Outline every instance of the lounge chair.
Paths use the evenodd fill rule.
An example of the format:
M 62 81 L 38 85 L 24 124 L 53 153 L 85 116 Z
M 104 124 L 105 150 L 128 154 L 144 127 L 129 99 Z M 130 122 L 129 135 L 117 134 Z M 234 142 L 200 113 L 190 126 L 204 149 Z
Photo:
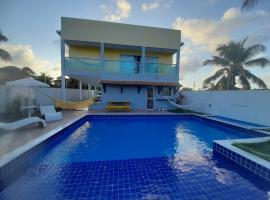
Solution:
M 41 126 L 46 127 L 46 123 L 45 120 L 42 119 L 38 117 L 29 117 L 31 118 L 27 118 L 13 122 L 9 123 L 0 122 L 0 129 L 9 130 L 14 130 L 22 127 L 28 125 L 35 123 L 39 123 Z
M 40 110 L 41 114 L 45 116 L 45 120 L 48 121 L 53 121 L 62 119 L 62 113 L 60 112 L 56 112 L 55 107 L 52 105 L 48 105 L 50 106 L 40 106 Z
M 167 107 L 168 106 L 164 105 L 159 107 L 159 111 L 165 111 L 166 113 L 167 109 Z

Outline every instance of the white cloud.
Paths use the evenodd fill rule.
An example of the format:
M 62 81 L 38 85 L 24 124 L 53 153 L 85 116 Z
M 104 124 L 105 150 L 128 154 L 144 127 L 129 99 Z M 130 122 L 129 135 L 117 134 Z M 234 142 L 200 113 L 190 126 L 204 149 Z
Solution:
M 132 7 L 130 3 L 126 0 L 117 0 L 116 3 L 116 9 L 113 9 L 112 6 L 106 5 L 104 5 L 104 4 L 100 6 L 102 10 L 106 13 L 105 16 L 105 20 L 116 22 L 122 21 L 123 19 L 127 19 L 129 17 Z
M 233 20 L 237 18 L 241 17 L 242 14 L 240 10 L 236 8 L 231 8 L 227 10 L 226 10 L 224 14 L 221 19 L 222 20 Z
M 261 10 L 257 10 L 256 13 L 257 15 L 262 16 L 269 16 L 269 13 L 265 12 L 267 11 Z
M 148 3 L 143 3 L 141 6 L 142 11 L 148 11 L 159 8 L 160 6 L 160 2 L 156 1 Z
M 172 5 L 174 1 L 172 0 L 155 0 L 151 2 L 143 3 L 141 5 L 141 10 L 145 12 L 154 10 L 162 7 L 165 8 L 170 8 Z
M 181 30 L 184 41 L 185 39 L 190 40 L 192 44 L 200 46 L 210 50 L 214 50 L 218 44 L 226 42 L 230 39 L 229 38 L 226 30 L 218 29 L 217 23 L 215 21 L 204 19 L 190 19 L 186 20 L 180 17 L 177 17 L 173 23 L 173 28 Z
M 249 35 L 250 30 L 259 30 L 269 26 L 270 17 L 266 11 L 260 10 L 256 12 L 247 13 L 243 13 L 238 9 L 234 8 L 230 8 L 224 12 L 223 16 L 216 20 L 208 19 L 185 19 L 181 17 L 177 17 L 173 23 L 173 28 L 181 30 L 182 34 L 182 39 L 185 44 L 182 50 L 181 61 L 181 67 L 182 77 L 187 74 L 194 72 L 202 66 L 201 63 L 212 55 L 214 55 L 216 47 L 221 44 L 228 42 L 230 40 L 239 40 Z M 262 34 L 265 38 L 266 31 L 263 35 L 261 31 L 259 36 L 263 39 Z M 251 35 L 256 38 L 254 34 Z M 190 48 L 186 48 L 187 45 Z
M 25 45 L 17 44 L 19 45 L 5 44 L 1 44 L 0 47 L 4 49 L 10 53 L 13 60 L 9 62 L 5 62 L 0 60 L 0 67 L 9 66 L 26 67 L 26 66 L 31 68 L 32 69 L 37 73 L 44 72 L 54 77 L 59 76 L 60 74 L 60 64 L 58 63 L 51 63 L 50 61 L 43 59 L 39 58 L 35 56 L 31 46 L 29 45 Z

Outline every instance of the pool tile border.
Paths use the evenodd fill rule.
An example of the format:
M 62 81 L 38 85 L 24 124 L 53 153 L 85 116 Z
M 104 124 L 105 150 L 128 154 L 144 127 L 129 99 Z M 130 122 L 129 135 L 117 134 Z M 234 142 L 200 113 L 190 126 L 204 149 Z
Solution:
M 232 145 L 235 143 L 243 142 L 248 143 L 261 142 L 270 140 L 270 137 L 264 137 L 262 138 L 241 139 L 227 140 L 218 140 L 214 141 L 213 150 L 213 154 L 218 154 L 244 168 L 256 175 L 259 176 L 268 181 L 270 181 L 270 162 L 256 156 L 238 148 Z

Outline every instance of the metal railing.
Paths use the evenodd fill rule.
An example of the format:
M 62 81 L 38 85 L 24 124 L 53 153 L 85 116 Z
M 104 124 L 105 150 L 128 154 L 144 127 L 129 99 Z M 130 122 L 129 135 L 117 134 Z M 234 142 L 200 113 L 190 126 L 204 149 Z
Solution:
M 135 74 L 139 74 L 144 73 L 148 74 L 169 75 L 175 75 L 176 73 L 176 65 L 174 64 L 154 63 L 150 63 L 146 62 L 144 66 L 144 71 L 142 65 L 143 67 L 142 62 L 138 61 L 133 61 L 111 60 L 105 60 L 85 58 L 67 57 L 65 59 L 65 69 L 77 70 L 93 72 L 105 72 L 112 73 Z

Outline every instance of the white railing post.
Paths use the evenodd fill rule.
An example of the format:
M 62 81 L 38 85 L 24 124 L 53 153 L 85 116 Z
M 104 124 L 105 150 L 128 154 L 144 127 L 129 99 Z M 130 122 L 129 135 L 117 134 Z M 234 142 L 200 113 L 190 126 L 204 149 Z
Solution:
M 62 100 L 66 100 L 65 89 L 66 86 L 65 81 L 65 75 L 64 68 L 65 70 L 64 64 L 65 66 L 65 46 L 64 41 L 61 37 L 61 45 L 60 43 L 61 49 L 61 94 Z
M 142 70 L 141 68 L 143 74 L 144 72 L 145 74 L 145 52 L 146 54 L 145 50 L 146 51 L 144 46 L 142 46 L 142 50 L 141 61 L 141 66 Z
M 88 84 L 88 95 L 89 99 L 92 98 L 91 91 L 91 86 L 92 85 Z
M 104 43 L 100 43 L 100 59 L 102 70 L 104 70 Z
M 79 99 L 82 100 L 82 81 L 79 81 Z
M 176 69 L 177 81 L 179 81 L 179 79 L 180 73 L 179 75 L 180 71 L 180 46 L 177 50 L 176 61 Z

